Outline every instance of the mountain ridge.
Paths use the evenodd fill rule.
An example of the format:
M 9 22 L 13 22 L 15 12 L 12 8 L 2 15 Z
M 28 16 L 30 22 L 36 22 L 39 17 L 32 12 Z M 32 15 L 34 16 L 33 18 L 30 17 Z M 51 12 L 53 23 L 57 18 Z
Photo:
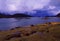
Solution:
M 8 15 L 0 13 L 0 18 L 13 18 L 24 17 L 32 17 L 32 16 L 20 13 L 17 13 L 13 15 L 6 14 Z

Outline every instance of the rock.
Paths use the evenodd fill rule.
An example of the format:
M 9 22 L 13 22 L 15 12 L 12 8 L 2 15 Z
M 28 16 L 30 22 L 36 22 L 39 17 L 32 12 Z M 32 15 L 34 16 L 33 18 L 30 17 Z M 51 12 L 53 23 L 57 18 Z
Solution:
M 33 34 L 37 32 L 38 31 L 32 31 L 31 34 Z
M 30 25 L 33 27 L 35 25 Z
M 5 38 L 5 40 L 8 40 L 15 37 L 21 37 L 20 33 L 21 34 L 20 32 L 17 32 L 10 35 L 7 35 Z

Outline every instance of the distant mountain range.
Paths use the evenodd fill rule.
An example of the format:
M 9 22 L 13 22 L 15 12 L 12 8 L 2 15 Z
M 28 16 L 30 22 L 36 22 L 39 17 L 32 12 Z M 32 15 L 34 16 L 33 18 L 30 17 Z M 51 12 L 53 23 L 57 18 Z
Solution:
M 26 14 L 18 13 L 17 13 L 13 15 L 8 15 L 0 13 L 0 18 L 13 18 L 24 17 L 33 17 L 31 16 Z
M 52 14 L 54 13 L 49 12 L 45 10 L 35 10 L 34 9 L 35 13 L 33 11 L 31 15 L 31 12 L 30 15 L 37 17 L 41 17 L 52 16 L 56 16 Z
M 57 16 L 56 14 L 56 17 L 60 17 L 60 13 L 59 12 Z
M 46 11 L 40 10 L 36 10 L 36 13 L 32 12 L 34 13 L 29 13 L 28 15 L 28 12 L 24 13 L 16 13 L 12 15 L 1 13 L 0 14 L 0 18 L 10 18 L 21 17 L 60 17 L 60 13 L 57 14 L 59 15 L 54 15 L 51 13 Z

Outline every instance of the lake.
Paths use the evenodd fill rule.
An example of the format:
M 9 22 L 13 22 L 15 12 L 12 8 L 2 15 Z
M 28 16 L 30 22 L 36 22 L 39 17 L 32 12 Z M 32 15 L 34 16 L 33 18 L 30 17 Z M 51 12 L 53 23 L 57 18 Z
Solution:
M 28 17 L 26 18 L 0 18 L 0 30 L 5 30 L 10 29 L 15 27 L 24 26 L 32 25 L 33 24 L 34 25 L 39 24 L 43 24 L 47 22 L 60 22 L 60 18 L 58 17 L 45 17 L 47 18 L 43 17 Z

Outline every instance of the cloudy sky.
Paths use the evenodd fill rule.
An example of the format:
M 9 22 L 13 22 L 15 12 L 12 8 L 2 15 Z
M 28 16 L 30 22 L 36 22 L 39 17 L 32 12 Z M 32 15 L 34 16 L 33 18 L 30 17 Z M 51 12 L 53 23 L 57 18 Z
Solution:
M 26 12 L 26 11 L 30 12 L 34 10 L 39 10 L 37 9 L 41 10 L 45 10 L 51 12 L 55 15 L 60 12 L 60 0 L 0 0 L 0 12 L 15 12 L 13 11 L 22 12 Z

